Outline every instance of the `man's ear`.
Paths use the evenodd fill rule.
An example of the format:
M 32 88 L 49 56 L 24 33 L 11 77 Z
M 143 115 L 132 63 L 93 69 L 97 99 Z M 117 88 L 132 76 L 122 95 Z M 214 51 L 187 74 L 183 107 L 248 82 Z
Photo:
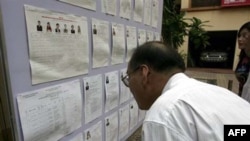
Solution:
M 143 86 L 147 86 L 146 85 L 148 82 L 148 78 L 150 74 L 150 68 L 146 65 L 141 65 L 140 67 L 142 75 L 142 82 Z

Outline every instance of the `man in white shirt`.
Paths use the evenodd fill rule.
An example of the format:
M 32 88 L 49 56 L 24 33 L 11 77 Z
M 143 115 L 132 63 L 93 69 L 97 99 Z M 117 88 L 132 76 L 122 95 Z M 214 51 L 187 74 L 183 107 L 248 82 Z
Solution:
M 136 48 L 128 64 L 127 75 L 122 78 L 124 84 L 129 87 L 140 109 L 144 110 L 148 110 L 143 123 L 142 134 L 142 139 L 146 141 L 223 141 L 224 135 L 224 125 L 231 124 L 239 124 L 250 125 L 250 105 L 249 103 L 227 89 L 195 80 L 185 75 L 185 65 L 181 56 L 173 49 L 160 42 L 152 41 L 153 42 L 148 42 Z

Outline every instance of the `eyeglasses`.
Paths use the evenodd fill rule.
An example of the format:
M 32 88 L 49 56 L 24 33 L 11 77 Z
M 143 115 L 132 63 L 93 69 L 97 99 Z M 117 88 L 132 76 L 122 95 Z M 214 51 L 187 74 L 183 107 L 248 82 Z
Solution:
M 129 75 L 130 75 L 135 72 L 141 67 L 139 66 L 137 67 L 132 71 L 123 77 L 121 75 L 121 79 L 125 86 L 129 87 Z

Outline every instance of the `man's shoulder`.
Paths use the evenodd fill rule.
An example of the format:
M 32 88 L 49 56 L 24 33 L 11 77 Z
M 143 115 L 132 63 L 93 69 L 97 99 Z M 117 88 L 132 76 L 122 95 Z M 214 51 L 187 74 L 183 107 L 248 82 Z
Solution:
M 152 120 L 163 120 L 170 119 L 167 117 L 170 117 L 173 112 L 175 112 L 179 108 L 183 108 L 179 106 L 185 104 L 185 102 L 181 99 L 177 97 L 160 96 L 150 108 L 148 111 L 145 119 Z M 163 117 L 164 117 L 164 119 L 160 119 Z

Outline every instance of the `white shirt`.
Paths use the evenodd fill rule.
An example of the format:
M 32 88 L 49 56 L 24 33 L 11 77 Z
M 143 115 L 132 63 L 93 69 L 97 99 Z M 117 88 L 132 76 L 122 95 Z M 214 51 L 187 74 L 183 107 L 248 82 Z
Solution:
M 223 131 L 225 124 L 250 124 L 250 105 L 249 103 L 230 91 L 224 88 L 202 82 L 196 80 L 188 77 L 183 73 L 178 73 L 171 77 L 167 84 L 165 86 L 162 94 L 149 109 L 146 115 L 143 123 L 142 140 L 147 141 L 223 141 L 224 135 Z
M 249 102 L 250 102 L 250 77 L 248 77 L 246 82 L 243 87 L 242 94 L 242 98 L 243 98 Z

